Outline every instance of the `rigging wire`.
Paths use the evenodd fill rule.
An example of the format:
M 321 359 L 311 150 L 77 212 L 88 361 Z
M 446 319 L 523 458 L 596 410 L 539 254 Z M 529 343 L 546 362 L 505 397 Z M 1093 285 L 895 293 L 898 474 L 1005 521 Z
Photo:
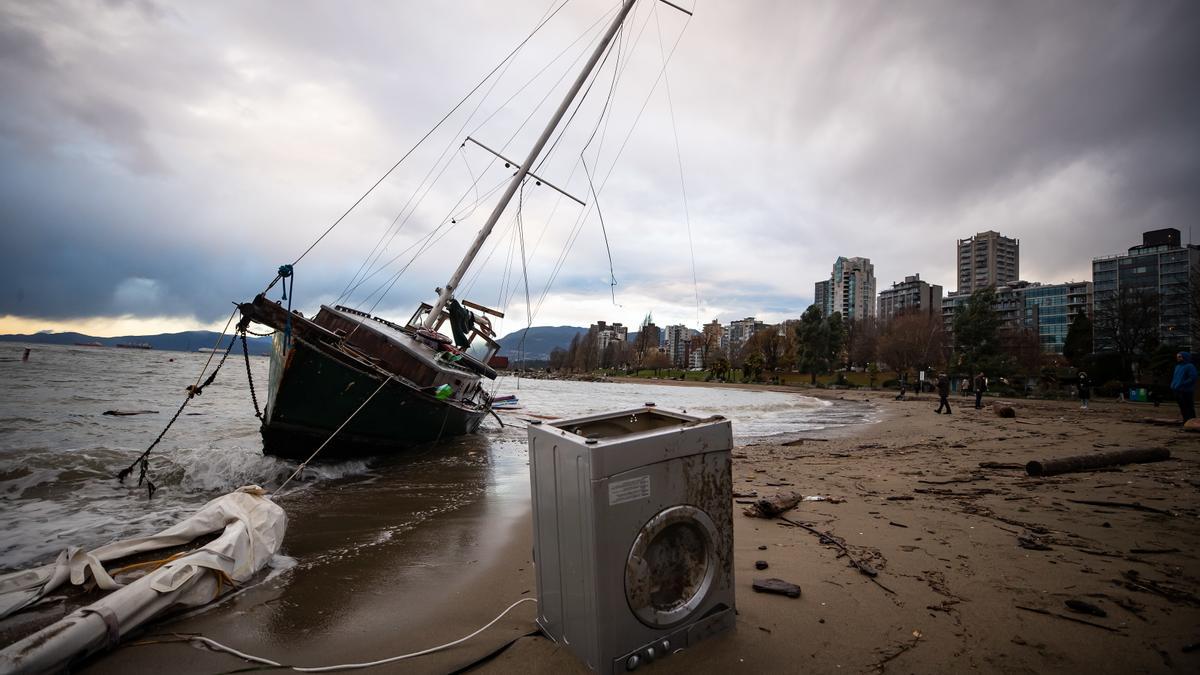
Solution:
M 571 0 L 565 0 L 548 16 L 543 20 L 498 64 L 482 79 L 428 131 L 361 196 L 340 216 L 306 249 L 293 261 L 292 266 L 296 265 L 310 252 L 389 176 L 427 139 L 439 128 L 505 64 L 519 52 L 530 39 L 568 4 Z M 278 281 L 278 275 L 271 285 Z
M 593 200 L 596 206 L 596 210 L 600 224 L 606 251 L 608 258 L 610 273 L 610 290 L 614 306 L 619 306 L 615 298 L 615 288 L 617 284 L 612 257 L 611 249 L 599 201 L 591 175 L 586 162 L 581 153 L 581 159 L 583 163 L 584 172 L 587 177 L 593 196 Z
M 700 304 L 692 228 L 690 220 L 690 209 L 688 203 L 684 171 L 677 127 L 669 81 L 666 71 L 666 56 L 663 44 L 661 24 L 658 17 L 657 4 L 653 11 L 659 42 L 659 50 L 663 65 L 663 80 L 672 128 L 678 167 L 681 193 L 687 230 L 696 308 L 696 326 L 700 327 Z

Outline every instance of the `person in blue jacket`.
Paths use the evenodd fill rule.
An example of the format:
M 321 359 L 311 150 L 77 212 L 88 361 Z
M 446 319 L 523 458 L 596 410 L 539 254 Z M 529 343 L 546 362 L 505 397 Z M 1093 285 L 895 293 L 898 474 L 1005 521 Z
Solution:
M 1192 362 L 1191 354 L 1187 352 L 1179 352 L 1176 357 L 1177 361 L 1172 380 L 1171 388 L 1176 394 L 1183 421 L 1185 422 L 1196 417 L 1194 397 L 1197 379 L 1197 368 Z

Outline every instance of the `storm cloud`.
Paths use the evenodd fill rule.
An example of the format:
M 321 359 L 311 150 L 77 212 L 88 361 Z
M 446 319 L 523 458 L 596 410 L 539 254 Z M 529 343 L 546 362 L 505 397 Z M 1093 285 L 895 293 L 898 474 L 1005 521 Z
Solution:
M 604 220 L 531 183 L 523 197 L 521 221 L 505 216 L 471 286 L 472 298 L 509 306 L 511 330 L 526 321 L 520 245 L 524 233 L 534 324 L 576 324 L 602 319 L 635 323 L 651 311 L 659 323 L 799 316 L 837 255 L 871 257 L 881 288 L 912 273 L 954 289 L 954 241 L 990 228 L 1021 239 L 1021 277 L 1044 282 L 1089 279 L 1091 257 L 1121 252 L 1151 228 L 1193 228 L 1200 212 L 1200 6 L 1193 2 L 697 2 L 695 18 L 642 0 L 567 135 L 538 173 L 592 203 L 592 185 L 578 163 L 579 148 L 596 129 L 588 157 Z M 0 13 L 0 315 L 59 321 L 107 316 L 186 317 L 211 325 L 267 284 L 279 264 L 292 261 L 554 7 L 551 2 L 337 3 L 5 2 Z M 350 302 L 401 318 L 445 280 L 491 205 L 465 206 L 508 175 L 478 147 L 457 148 L 468 132 L 513 157 L 522 158 L 562 83 L 615 4 L 610 0 L 573 0 L 523 49 L 469 121 L 477 96 L 297 267 L 297 304 L 307 311 L 340 297 L 378 241 L 387 245 L 378 261 L 396 260 L 350 294 Z M 389 285 L 411 256 L 401 252 L 441 225 L 442 238 Z M 419 186 L 431 166 L 443 177 L 427 195 Z M 657 73 L 681 32 L 664 79 Z M 603 108 L 610 122 L 594 126 Z

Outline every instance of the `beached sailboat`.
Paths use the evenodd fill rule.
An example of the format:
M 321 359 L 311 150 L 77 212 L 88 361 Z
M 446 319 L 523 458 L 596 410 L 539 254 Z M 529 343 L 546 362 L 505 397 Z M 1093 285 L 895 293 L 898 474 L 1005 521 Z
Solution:
M 515 173 L 461 262 L 432 304 L 422 303 L 406 323 L 399 324 L 345 306 L 324 306 L 310 319 L 261 294 L 240 306 L 243 319 L 275 329 L 266 404 L 261 427 L 265 453 L 304 460 L 320 448 L 323 458 L 384 452 L 476 431 L 493 405 L 484 383 L 498 375 L 488 363 L 498 350 L 488 316 L 503 317 L 499 311 L 455 297 L 462 280 L 513 197 L 527 180 L 543 180 L 530 171 L 635 4 L 636 0 L 625 1 L 524 161 L 515 167 Z M 276 280 L 286 283 L 292 269 L 285 265 Z

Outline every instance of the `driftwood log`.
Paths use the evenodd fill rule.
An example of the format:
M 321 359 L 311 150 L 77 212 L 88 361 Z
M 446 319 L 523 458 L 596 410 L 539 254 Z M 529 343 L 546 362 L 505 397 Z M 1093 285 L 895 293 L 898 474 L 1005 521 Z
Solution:
M 1200 432 L 1200 418 L 1193 418 L 1184 423 L 1183 428 L 1185 431 L 1194 432 Z
M 1170 458 L 1170 451 L 1164 448 L 1138 448 L 1085 455 L 1033 461 L 1028 462 L 1025 466 L 1028 476 L 1048 476 L 1132 463 L 1146 463 L 1166 460 Z
M 799 492 L 789 491 L 784 491 L 773 496 L 759 499 L 745 510 L 745 514 L 752 517 L 773 518 L 793 508 L 802 501 L 803 497 Z
M 1016 414 L 1015 410 L 1012 406 L 999 402 L 993 404 L 992 409 L 995 415 L 1002 418 L 1015 418 Z

